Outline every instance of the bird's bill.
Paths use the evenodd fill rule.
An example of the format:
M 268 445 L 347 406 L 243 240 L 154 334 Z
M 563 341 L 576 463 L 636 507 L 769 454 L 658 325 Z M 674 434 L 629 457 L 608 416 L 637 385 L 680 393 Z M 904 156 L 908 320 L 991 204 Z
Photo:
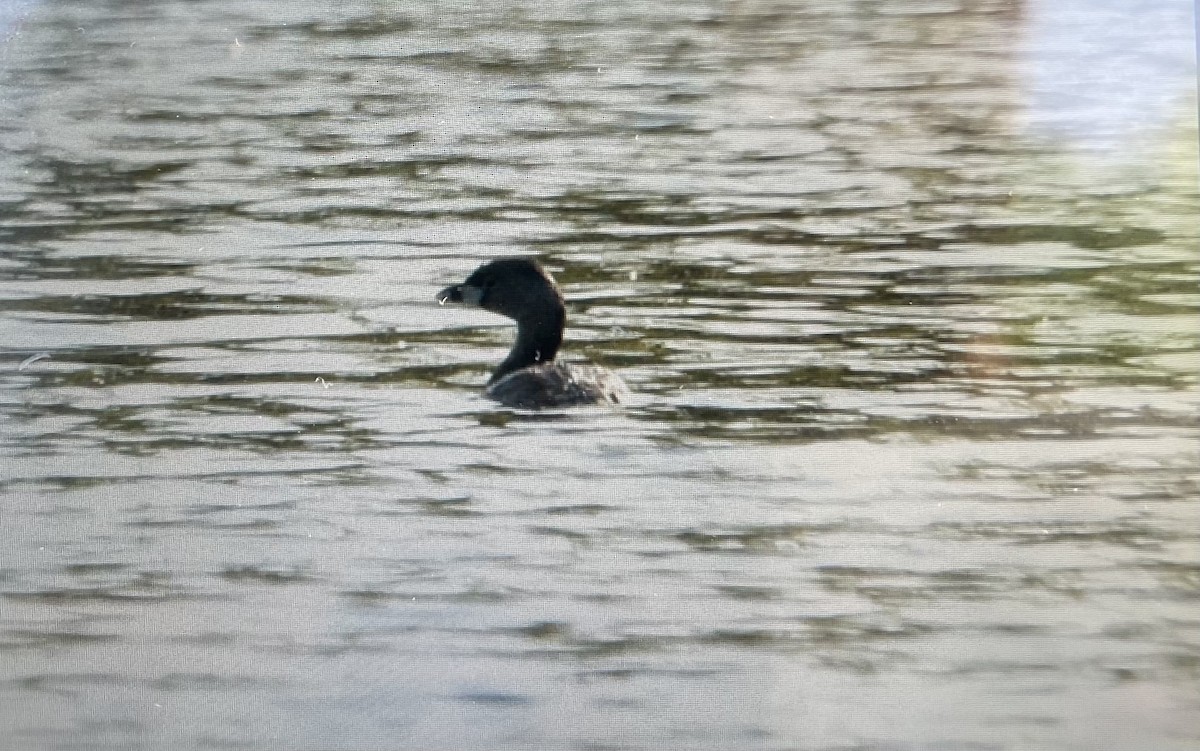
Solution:
M 478 307 L 482 298 L 482 289 L 471 285 L 462 284 L 464 285 L 454 285 L 446 288 L 437 293 L 436 298 L 440 304 L 444 304 L 448 302 L 463 304 L 474 307 Z

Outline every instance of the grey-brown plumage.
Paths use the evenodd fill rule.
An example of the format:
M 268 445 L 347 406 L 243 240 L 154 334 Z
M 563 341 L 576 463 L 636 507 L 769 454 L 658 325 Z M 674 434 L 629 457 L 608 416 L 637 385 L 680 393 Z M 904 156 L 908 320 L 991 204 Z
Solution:
M 490 262 L 477 269 L 462 284 L 449 287 L 437 293 L 438 302 L 455 302 L 477 307 L 511 318 L 517 323 L 517 336 L 511 351 L 489 379 L 485 395 L 507 406 L 532 409 L 622 402 L 628 397 L 628 389 L 616 374 L 599 366 L 562 363 L 554 360 L 562 342 L 565 320 L 565 306 L 562 296 L 552 278 L 538 262 L 527 258 L 507 258 Z

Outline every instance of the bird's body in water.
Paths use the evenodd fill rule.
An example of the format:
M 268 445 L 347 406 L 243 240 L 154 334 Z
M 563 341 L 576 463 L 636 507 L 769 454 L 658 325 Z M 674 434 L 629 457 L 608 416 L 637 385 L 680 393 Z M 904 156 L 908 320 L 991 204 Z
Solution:
M 539 263 L 529 258 L 506 258 L 487 263 L 476 270 L 461 284 L 448 287 L 437 294 L 438 302 L 456 302 L 504 315 L 517 322 L 517 337 L 509 354 L 489 379 L 485 395 L 507 406 L 527 409 L 618 403 L 628 398 L 628 391 L 621 379 L 612 372 L 598 366 L 562 363 L 555 360 L 562 342 L 565 322 L 565 306 L 562 295 L 551 277 Z

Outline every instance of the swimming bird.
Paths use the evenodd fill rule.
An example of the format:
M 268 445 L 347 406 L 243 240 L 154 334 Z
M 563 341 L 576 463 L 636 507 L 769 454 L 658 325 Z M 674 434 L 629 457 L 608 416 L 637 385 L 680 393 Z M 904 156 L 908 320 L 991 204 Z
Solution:
M 495 260 L 478 267 L 462 284 L 450 286 L 437 293 L 439 303 L 453 302 L 480 308 L 513 319 L 517 325 L 516 339 L 507 357 L 490 376 L 484 395 L 507 406 L 530 409 L 597 404 L 614 404 L 627 400 L 629 392 L 622 380 L 612 371 L 590 364 L 565 363 L 555 360 L 562 342 L 565 323 L 565 304 L 561 293 L 550 274 L 535 260 L 523 256 Z

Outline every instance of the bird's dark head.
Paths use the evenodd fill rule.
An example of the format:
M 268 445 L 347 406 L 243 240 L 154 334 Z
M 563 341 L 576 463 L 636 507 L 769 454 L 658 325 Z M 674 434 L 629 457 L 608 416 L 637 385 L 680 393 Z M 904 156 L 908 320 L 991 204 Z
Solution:
M 437 294 L 437 301 L 459 303 L 490 311 L 520 322 L 558 318 L 559 327 L 564 306 L 562 296 L 552 278 L 538 262 L 530 258 L 516 257 L 491 261 L 478 268 L 461 284 L 445 288 Z

